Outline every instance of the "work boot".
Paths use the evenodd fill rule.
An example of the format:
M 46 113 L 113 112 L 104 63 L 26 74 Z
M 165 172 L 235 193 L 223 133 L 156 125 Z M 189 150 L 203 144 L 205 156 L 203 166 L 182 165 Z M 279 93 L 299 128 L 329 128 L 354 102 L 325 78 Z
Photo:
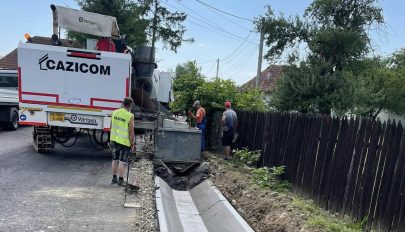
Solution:
M 117 184 L 118 182 L 117 177 L 113 177 L 111 183 L 112 184 Z
M 126 181 L 125 181 L 121 179 L 118 180 L 118 185 L 124 187 L 127 185 Z

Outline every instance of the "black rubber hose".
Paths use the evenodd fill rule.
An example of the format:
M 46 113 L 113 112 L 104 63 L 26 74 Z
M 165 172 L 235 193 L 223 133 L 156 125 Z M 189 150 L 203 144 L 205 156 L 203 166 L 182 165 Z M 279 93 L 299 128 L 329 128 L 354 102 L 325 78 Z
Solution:
M 64 138 L 66 139 L 62 140 L 60 140 L 62 139 L 58 136 L 53 127 L 51 129 L 51 133 L 56 142 L 61 143 L 59 144 L 63 144 L 69 141 L 73 136 L 74 132 L 69 134 L 70 135 Z
M 106 131 L 102 131 L 100 140 L 103 145 L 105 145 L 109 142 L 110 138 L 110 134 L 108 131 L 107 135 L 107 139 L 104 143 L 103 140 L 105 132 Z
M 96 132 L 97 131 L 93 129 L 93 138 L 96 143 L 96 144 L 100 145 L 104 145 L 100 142 L 102 141 L 102 137 L 100 141 L 97 140 Z
M 87 133 L 90 141 L 96 150 L 104 150 L 104 147 L 100 148 L 97 147 L 97 144 L 103 146 L 100 144 L 97 143 L 99 142 L 95 141 L 93 143 L 93 139 L 91 135 L 90 134 L 89 129 L 87 129 Z M 95 137 L 95 133 L 94 131 L 96 130 L 93 130 L 93 137 Z
M 96 130 L 93 130 L 93 137 L 97 144 L 104 146 L 107 144 L 110 138 L 110 133 L 107 134 L 107 140 L 105 141 L 103 140 L 105 132 L 106 131 L 102 131 L 100 136 L 100 140 L 97 140 L 96 134 Z
M 76 142 L 81 133 L 82 129 L 80 129 L 72 144 L 68 145 L 65 145 L 65 143 L 59 143 L 64 147 L 72 147 Z

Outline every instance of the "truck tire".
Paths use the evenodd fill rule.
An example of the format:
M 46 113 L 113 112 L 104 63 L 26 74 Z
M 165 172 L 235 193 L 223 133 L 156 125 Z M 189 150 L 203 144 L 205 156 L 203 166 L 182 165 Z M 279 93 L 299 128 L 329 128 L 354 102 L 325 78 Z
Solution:
M 18 115 L 18 110 L 15 108 L 11 108 L 10 111 L 10 121 L 6 122 L 3 123 L 2 126 L 4 130 L 9 131 L 13 131 L 17 130 L 19 126 L 18 123 L 19 116 Z

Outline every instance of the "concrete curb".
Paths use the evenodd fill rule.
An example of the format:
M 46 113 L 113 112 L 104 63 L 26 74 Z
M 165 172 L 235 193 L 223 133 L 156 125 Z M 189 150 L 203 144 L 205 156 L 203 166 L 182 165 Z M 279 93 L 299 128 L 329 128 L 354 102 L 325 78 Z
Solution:
M 172 190 L 168 184 L 159 177 L 155 176 L 155 184 L 157 188 L 156 193 L 156 202 L 158 213 L 160 231 L 165 232 L 199 231 L 216 232 L 249 232 L 254 231 L 238 213 L 220 192 L 208 179 L 189 191 L 180 191 Z

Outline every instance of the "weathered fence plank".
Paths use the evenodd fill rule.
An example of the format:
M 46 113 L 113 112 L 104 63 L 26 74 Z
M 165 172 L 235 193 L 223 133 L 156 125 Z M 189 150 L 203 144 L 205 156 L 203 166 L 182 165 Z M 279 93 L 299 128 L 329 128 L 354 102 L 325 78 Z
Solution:
M 352 215 L 353 205 L 353 200 L 355 193 L 355 189 L 357 180 L 357 176 L 359 172 L 361 158 L 362 146 L 363 141 L 365 136 L 367 123 L 366 122 L 362 122 L 356 117 L 355 126 L 356 132 L 355 137 L 355 141 L 351 155 L 352 156 L 348 173 L 348 177 L 347 182 L 345 193 L 344 200 L 341 213 L 345 214 Z M 358 130 L 359 125 L 360 123 L 360 127 Z
M 285 178 L 293 183 L 294 191 L 308 198 L 312 198 L 324 208 L 352 216 L 355 220 L 359 221 L 367 217 L 367 230 L 372 229 L 380 231 L 405 231 L 405 133 L 401 124 L 394 122 L 383 123 L 360 118 L 342 119 L 323 116 L 311 116 L 290 113 L 256 112 L 238 112 L 239 130 L 239 138 L 235 144 L 237 148 L 246 147 L 252 150 L 261 150 L 262 157 L 259 166 L 286 166 Z
M 381 228 L 387 231 L 390 229 L 393 218 L 395 211 L 395 206 L 397 195 L 399 191 L 400 171 L 400 165 L 404 163 L 405 154 L 400 153 L 401 140 L 403 136 L 403 130 L 402 125 L 398 125 L 396 128 L 395 134 L 392 135 L 392 142 L 391 147 L 393 149 L 387 152 L 387 173 L 384 177 L 382 181 L 382 188 L 381 197 L 378 202 L 375 219 L 374 219 L 377 223 L 376 228 Z

